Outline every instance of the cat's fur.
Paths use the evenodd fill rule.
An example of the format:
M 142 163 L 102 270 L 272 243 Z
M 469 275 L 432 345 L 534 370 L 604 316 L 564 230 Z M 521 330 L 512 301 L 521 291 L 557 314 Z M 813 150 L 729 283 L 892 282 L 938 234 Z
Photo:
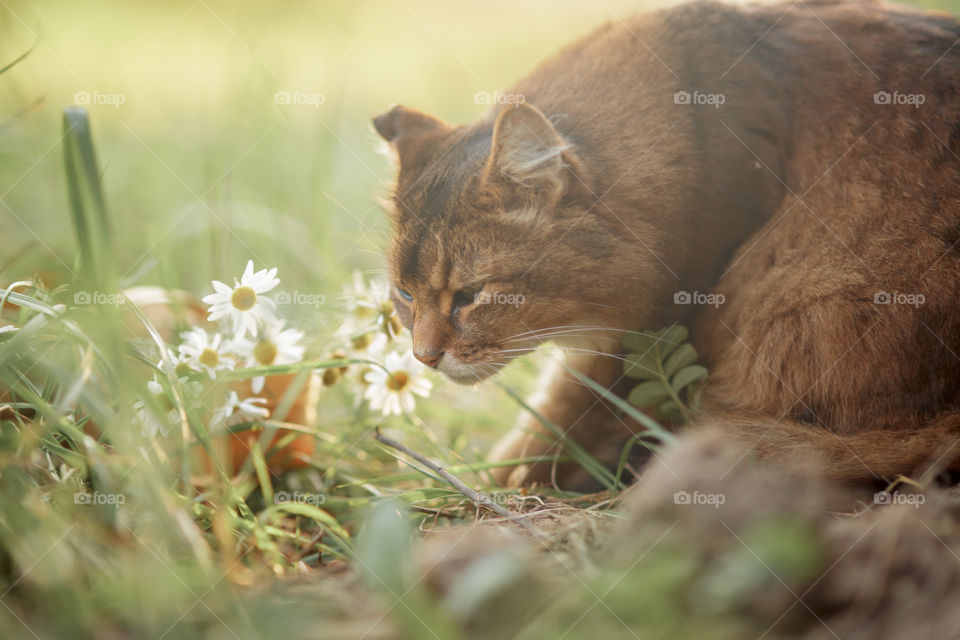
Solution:
M 871 2 L 823 1 L 737 6 L 705 0 L 610 23 L 546 61 L 504 94 L 519 103 L 498 107 L 476 124 L 455 127 L 411 109 L 397 106 L 374 121 L 399 157 L 389 261 L 394 303 L 412 333 L 415 354 L 457 382 L 476 382 L 549 337 L 569 348 L 568 363 L 621 394 L 632 384 L 623 374 L 617 355 L 620 330 L 654 329 L 684 322 L 710 371 L 701 422 L 718 422 L 753 445 L 751 451 L 790 463 L 798 449 L 814 451 L 825 460 L 832 477 L 849 480 L 885 478 L 931 462 L 946 467 L 960 452 L 960 356 L 960 47 L 960 26 L 953 18 Z M 613 464 L 627 435 L 638 427 L 560 368 L 537 404 L 541 412 L 606 463 Z M 500 481 L 586 486 L 581 470 L 551 463 L 559 449 L 536 419 L 528 417 L 493 452 L 496 459 L 542 454 L 546 462 L 498 472 Z M 674 304 L 678 291 L 723 294 L 721 305 Z M 923 104 L 884 104 L 876 92 L 902 96 L 923 95 Z M 683 104 L 676 92 L 715 96 L 710 104 Z M 874 303 L 881 291 L 902 296 L 891 304 Z M 904 304 L 904 294 L 921 294 L 923 305 Z

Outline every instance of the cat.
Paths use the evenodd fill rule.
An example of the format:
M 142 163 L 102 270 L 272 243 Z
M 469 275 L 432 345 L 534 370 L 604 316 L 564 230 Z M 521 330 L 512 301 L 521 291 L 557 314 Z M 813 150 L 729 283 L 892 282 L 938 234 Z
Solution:
M 738 5 L 699 0 L 607 24 L 559 52 L 498 97 L 488 115 L 472 125 L 454 126 L 411 108 L 396 106 L 373 121 L 400 166 L 389 207 L 393 230 L 387 253 L 392 299 L 412 338 L 415 357 L 459 383 L 475 384 L 548 339 L 565 348 L 567 357 L 543 386 L 534 407 L 604 464 L 615 465 L 626 438 L 642 428 L 572 376 L 569 368 L 582 372 L 621 396 L 636 382 L 623 377 L 621 334 L 683 322 L 710 373 L 702 393 L 702 410 L 689 427 L 718 425 L 750 443 L 749 454 L 798 467 L 810 451 L 838 482 L 870 482 L 958 463 L 960 435 L 960 46 L 960 23 L 946 15 L 872 2 L 841 0 Z M 577 464 L 556 462 L 563 445 L 533 416 L 524 412 L 517 427 L 493 448 L 494 461 L 534 456 L 540 461 L 495 470 L 496 481 L 506 485 L 538 483 L 585 490 L 594 482 Z

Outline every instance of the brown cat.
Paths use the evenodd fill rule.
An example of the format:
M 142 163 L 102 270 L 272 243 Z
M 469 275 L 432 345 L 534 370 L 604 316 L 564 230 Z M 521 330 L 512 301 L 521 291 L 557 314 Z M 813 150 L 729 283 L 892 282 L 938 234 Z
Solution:
M 412 334 L 416 357 L 458 382 L 473 384 L 549 338 L 568 349 L 568 364 L 622 394 L 630 387 L 617 357 L 621 332 L 684 323 L 710 372 L 701 422 L 719 423 L 750 442 L 755 453 L 797 465 L 799 450 L 815 451 L 838 480 L 872 480 L 916 471 L 919 465 L 950 466 L 960 452 L 960 344 L 960 46 L 960 24 L 950 17 L 871 2 L 823 1 L 736 6 L 705 0 L 610 23 L 559 53 L 502 95 L 502 105 L 476 124 L 455 127 L 403 106 L 375 118 L 375 127 L 399 156 L 389 260 L 395 304 Z M 640 428 L 560 368 L 546 387 L 538 409 L 604 462 L 614 463 L 627 436 Z M 492 454 L 498 459 L 543 455 L 543 462 L 498 472 L 501 483 L 550 483 L 583 488 L 589 484 L 576 466 L 553 464 L 561 447 L 528 415 Z

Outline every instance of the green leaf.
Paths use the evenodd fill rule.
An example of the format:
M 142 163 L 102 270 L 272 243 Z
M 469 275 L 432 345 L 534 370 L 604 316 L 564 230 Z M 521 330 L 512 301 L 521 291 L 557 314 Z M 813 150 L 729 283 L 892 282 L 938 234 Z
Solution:
M 325 526 L 345 543 L 349 540 L 350 536 L 347 530 L 331 515 L 325 511 L 313 505 L 302 502 L 294 501 L 289 501 L 273 504 L 262 512 L 259 517 L 260 520 L 266 520 L 272 513 L 283 512 L 307 517 Z
M 396 597 L 405 592 L 410 581 L 410 564 L 413 529 L 405 510 L 392 501 L 386 500 L 377 504 L 370 513 L 358 535 L 357 544 L 357 552 L 361 568 L 370 587 L 379 591 L 386 590 Z
M 648 434 L 654 436 L 662 442 L 667 443 L 674 441 L 675 436 L 652 418 L 636 408 L 629 403 L 595 381 L 579 372 L 568 367 L 568 370 L 584 384 L 598 393 L 606 400 L 612 403 L 646 428 Z M 617 481 L 614 476 L 614 483 Z
M 500 383 L 496 383 L 524 409 L 548 429 L 556 438 L 560 439 L 567 454 L 607 489 L 612 488 L 615 483 L 615 478 L 611 471 L 572 439 L 566 437 L 566 431 L 548 419 L 528 404 L 519 394 L 509 387 Z M 587 377 L 575 370 L 567 367 L 570 372 L 582 381 L 588 381 L 600 389 L 602 393 L 609 394 L 611 401 L 623 401 Z
M 461 494 L 448 488 L 432 487 L 424 487 L 419 489 L 410 490 L 396 496 L 397 499 L 409 504 L 414 504 L 418 502 L 429 501 L 444 498 L 450 498 L 455 497 L 464 498 Z
M 651 350 L 657 340 L 657 336 L 646 332 L 634 332 L 623 335 L 622 343 L 626 349 L 633 353 L 644 354 Z
M 250 450 L 251 453 L 250 457 L 255 470 L 264 500 L 267 504 L 274 503 L 274 497 L 272 484 L 270 480 L 268 468 L 259 442 L 254 441 Z
M 695 348 L 689 343 L 685 343 L 676 349 L 666 360 L 664 364 L 664 372 L 667 376 L 671 376 L 676 372 L 683 368 L 696 362 L 698 355 Z
M 660 375 L 655 354 L 651 353 L 645 355 L 641 354 L 631 354 L 626 357 L 623 362 L 623 368 L 624 374 L 628 377 L 636 379 L 660 379 Z
M 628 485 L 622 481 L 624 471 L 631 452 L 634 446 L 644 437 L 650 435 L 646 433 L 640 433 L 632 435 L 622 449 L 618 462 L 615 476 L 618 483 L 611 490 L 611 499 L 615 496 L 618 490 L 622 488 L 626 489 Z M 658 447 L 650 443 L 642 442 L 648 449 L 654 450 Z
M 673 418 L 682 415 L 682 409 L 674 400 L 670 399 L 657 406 L 657 416 L 663 418 Z
M 709 371 L 701 365 L 690 365 L 680 370 L 673 378 L 671 384 L 671 388 L 678 393 L 685 387 L 696 381 L 707 377 Z
M 661 381 L 657 380 L 653 380 L 638 384 L 630 393 L 627 400 L 636 407 L 641 408 L 646 408 L 654 406 L 669 398 L 669 391 Z
M 117 282 L 116 267 L 113 258 L 111 230 L 107 211 L 100 184 L 99 171 L 95 153 L 87 111 L 79 107 L 69 107 L 64 110 L 63 124 L 64 130 L 64 155 L 69 197 L 78 243 L 78 269 L 82 285 L 110 293 L 117 293 Z
M 689 331 L 682 325 L 676 324 L 668 328 L 661 330 L 662 334 L 658 343 L 657 347 L 661 356 L 665 358 L 669 354 L 686 341 Z
M 33 44 L 23 53 L 7 64 L 0 68 L 0 75 L 6 72 L 29 56 L 35 49 L 40 40 L 38 34 Z
M 466 621 L 484 612 L 484 606 L 489 604 L 497 595 L 505 592 L 510 586 L 520 583 L 526 573 L 522 560 L 512 548 L 506 548 L 475 559 L 461 571 L 450 587 L 444 600 L 447 609 L 453 613 L 456 618 Z

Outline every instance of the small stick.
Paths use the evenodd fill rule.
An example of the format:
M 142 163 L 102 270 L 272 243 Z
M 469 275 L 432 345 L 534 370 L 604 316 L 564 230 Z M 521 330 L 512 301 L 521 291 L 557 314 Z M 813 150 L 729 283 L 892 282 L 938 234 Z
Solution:
M 381 434 L 378 427 L 375 431 L 375 437 L 378 441 L 411 457 L 441 477 L 458 491 L 480 507 L 485 508 L 506 519 L 514 521 L 532 531 L 533 527 L 521 515 L 515 514 L 497 504 L 488 496 L 470 488 L 457 478 L 448 472 L 442 467 L 427 458 L 394 440 Z

